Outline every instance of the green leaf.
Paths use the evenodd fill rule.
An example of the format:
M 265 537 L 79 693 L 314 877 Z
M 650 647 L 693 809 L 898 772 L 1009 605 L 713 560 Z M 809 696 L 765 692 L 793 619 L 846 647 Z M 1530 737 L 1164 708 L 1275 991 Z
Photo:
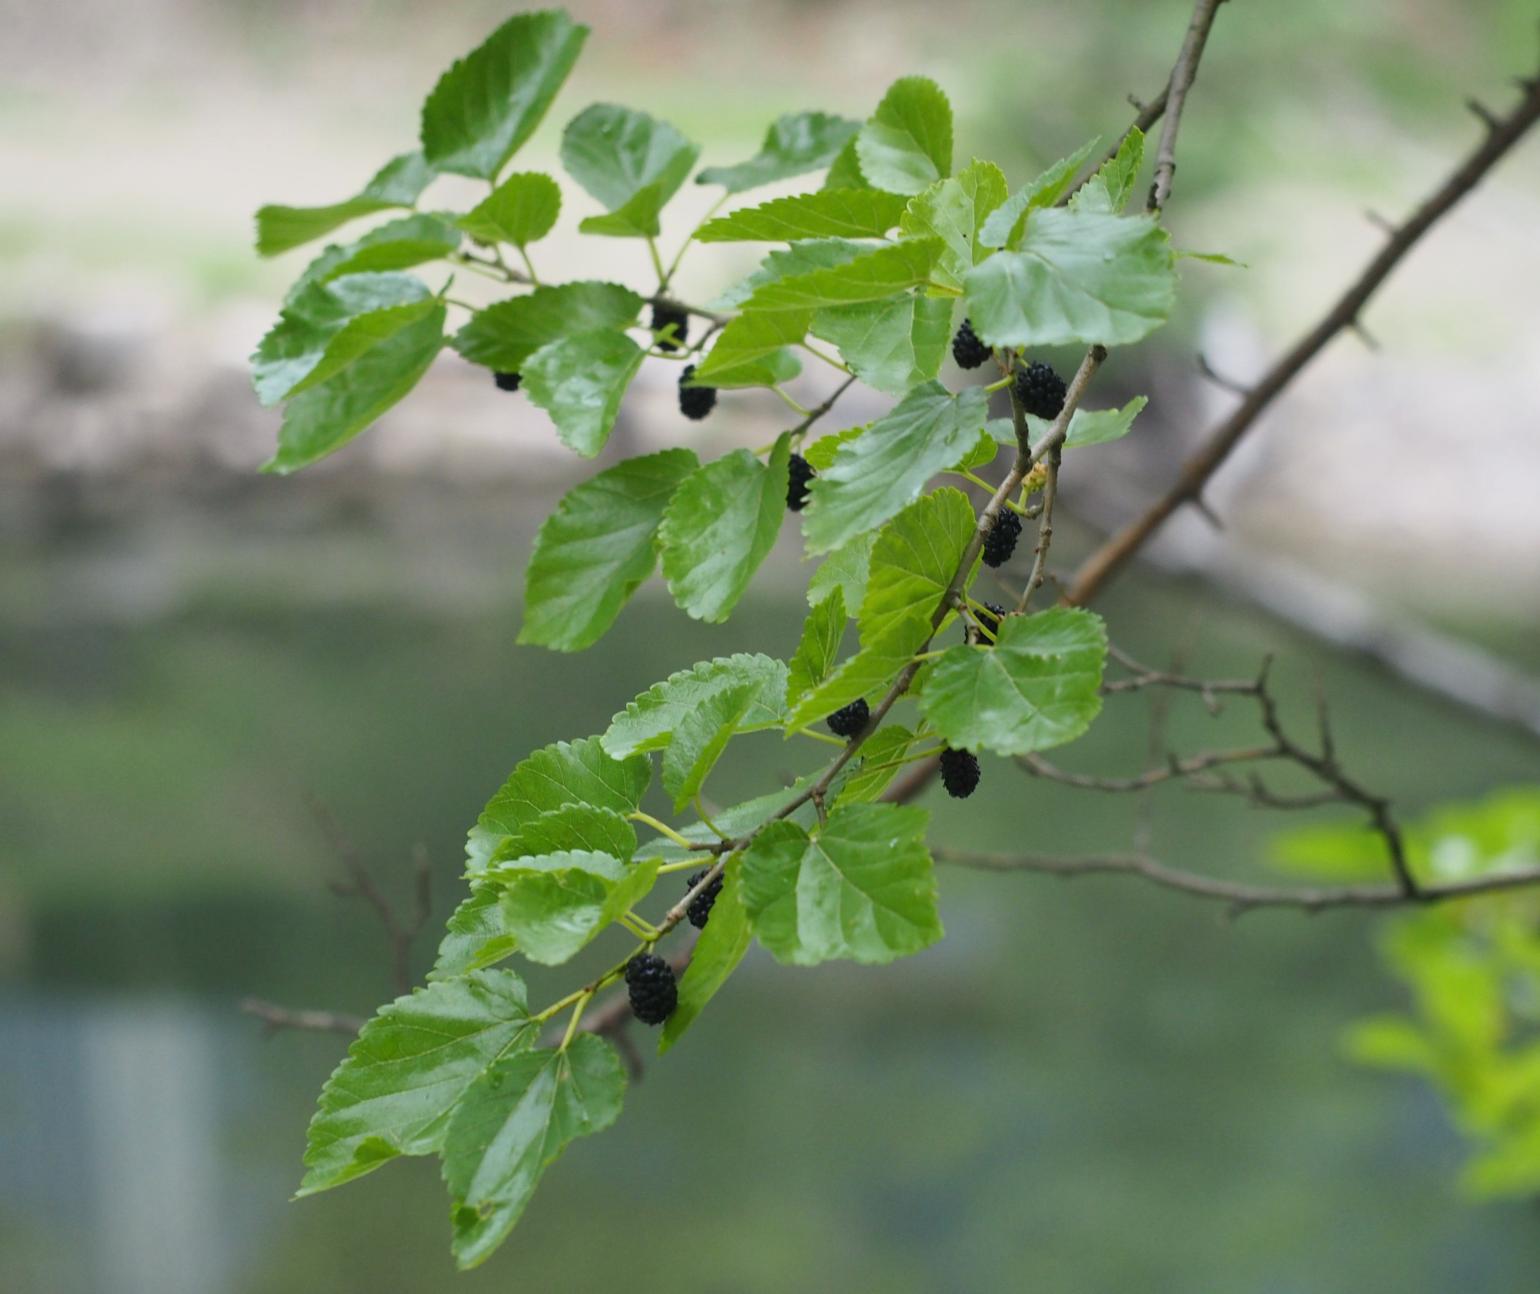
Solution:
M 568 491 L 537 534 L 526 577 L 524 617 L 517 641 L 564 651 L 576 651 L 592 645 L 608 630 L 631 595 L 652 573 L 655 563 L 655 540 L 668 500 L 681 481 L 700 466 L 694 452 L 678 447 L 622 462 Z
M 307 266 L 286 297 L 286 305 L 290 305 L 309 284 L 326 282 L 347 275 L 400 270 L 447 257 L 460 246 L 461 233 L 452 217 L 423 212 L 387 222 L 349 244 L 330 246 Z
M 931 275 L 937 283 L 961 289 L 963 275 L 988 255 L 988 249 L 979 242 L 979 234 L 988 216 L 1007 199 L 1007 185 L 1003 173 L 992 163 L 976 160 L 956 176 L 940 180 L 909 200 L 900 223 L 905 237 L 939 237 L 945 246 Z
M 875 389 L 900 396 L 919 383 L 936 377 L 952 335 L 953 299 L 908 293 L 888 300 L 819 310 L 814 317 L 812 333 L 835 344 L 848 367 L 863 381 Z
M 930 668 L 924 679 L 919 707 L 952 747 L 1010 755 L 1024 754 L 1063 744 L 1083 735 L 1101 709 L 1100 687 L 1107 646 L 1101 618 L 1082 609 L 1059 607 L 1032 615 L 1007 617 L 994 647 L 970 645 L 950 648 Z
M 498 835 L 513 835 L 535 816 L 570 804 L 584 804 L 609 809 L 624 815 L 636 810 L 651 778 L 651 764 L 644 756 L 616 759 L 607 754 L 596 736 L 570 743 L 560 742 L 540 749 L 519 762 L 501 789 L 491 798 L 477 821 L 480 828 Z
M 286 406 L 276 453 L 261 470 L 287 474 L 330 454 L 375 421 L 414 387 L 443 346 L 444 306 L 440 304 L 355 358 L 349 365 L 320 384 L 292 398 Z
M 1073 414 L 1066 433 L 1065 448 L 1085 447 L 1114 441 L 1127 434 L 1137 416 L 1148 403 L 1147 396 L 1136 396 L 1119 409 L 1093 410 L 1077 409 Z M 1028 423 L 1036 438 L 1046 435 L 1052 422 L 1028 415 Z
M 900 770 L 897 762 L 906 755 L 915 738 L 912 732 L 901 725 L 885 723 L 861 747 L 859 760 L 851 776 L 835 802 L 835 806 L 876 801 Z
M 256 249 L 261 256 L 272 256 L 309 242 L 354 219 L 388 209 L 411 207 L 435 175 L 435 170 L 427 164 L 421 153 L 416 151 L 395 157 L 373 176 L 358 194 L 342 202 L 318 207 L 299 207 L 269 204 L 259 209 L 256 215 Z
M 672 740 L 664 752 L 662 778 L 665 789 L 673 796 L 675 813 L 680 812 L 693 801 L 732 737 L 755 708 L 758 699 L 757 688 L 753 682 L 742 682 L 716 690 L 678 720 Z
M 980 338 L 993 346 L 1037 346 L 1073 343 L 1118 345 L 1138 341 L 1165 322 L 1175 300 L 1175 271 L 1168 235 L 1149 216 L 1122 217 L 1074 209 L 1045 209 L 1032 216 L 1019 252 L 999 252 L 964 276 L 968 313 Z
M 803 240 L 769 252 L 755 271 L 717 296 L 712 307 L 726 309 L 743 305 L 762 285 L 824 268 L 844 264 L 872 250 L 871 243 L 837 238 Z
M 1084 447 L 1113 441 L 1127 434 L 1137 416 L 1148 404 L 1147 396 L 1136 396 L 1120 409 L 1090 410 L 1078 407 L 1069 421 L 1064 448 Z M 1015 449 L 1016 443 L 1014 424 L 1010 418 L 990 419 L 984 428 L 997 451 L 999 444 Z M 1052 421 L 1027 414 L 1027 422 L 1034 444 L 1052 428 Z M 992 460 L 993 452 L 986 458 L 982 449 L 970 457 L 969 467 Z
M 815 605 L 837 589 L 841 591 L 847 607 L 858 607 L 864 597 L 868 577 L 870 554 L 876 539 L 876 531 L 868 531 L 851 539 L 829 554 L 814 572 L 810 579 L 807 594 L 810 605 Z
M 856 145 L 862 175 L 874 187 L 900 194 L 915 194 L 950 173 L 952 154 L 952 112 L 944 92 L 932 81 L 919 75 L 902 78 L 890 87 L 870 120 L 861 129 Z
M 620 331 L 635 323 L 643 303 L 640 296 L 621 285 L 595 281 L 579 281 L 539 288 L 527 294 L 497 302 L 477 312 L 455 335 L 452 345 L 466 360 L 500 371 L 521 371 L 528 357 L 540 348 L 565 337 L 596 330 Z
M 659 1044 L 660 1055 L 670 1049 L 690 1026 L 740 963 L 753 940 L 741 898 L 736 866 L 730 863 L 724 871 L 722 887 L 711 908 L 710 917 L 696 944 L 687 967 L 678 984 L 678 1004 L 664 1024 Z
M 330 339 L 323 354 L 313 369 L 289 390 L 287 398 L 292 398 L 329 380 L 407 328 L 442 308 L 434 298 L 371 311 L 352 317 Z
M 859 138 L 858 133 L 848 139 L 831 164 L 823 186 L 824 190 L 849 189 L 864 189 L 872 187 L 862 174 L 857 149 Z
M 805 622 L 798 648 L 789 663 L 787 685 L 787 707 L 794 707 L 800 698 L 826 679 L 833 670 L 846 629 L 847 616 L 842 589 L 836 585 L 827 597 L 813 606 Z
M 755 691 L 755 702 L 738 724 L 740 733 L 778 727 L 784 715 L 788 668 L 781 662 L 763 654 L 739 654 L 698 663 L 649 688 L 616 715 L 601 739 L 604 749 L 618 759 L 667 748 L 680 724 L 717 692 L 748 683 Z
M 1104 163 L 1070 201 L 1074 208 L 1118 214 L 1124 211 L 1142 167 L 1145 137 L 1137 126 L 1131 128 L 1121 142 L 1115 155 Z
M 932 863 L 923 840 L 929 814 L 913 806 L 854 804 L 835 808 L 815 838 L 792 822 L 771 823 L 742 854 L 740 876 L 744 904 L 753 933 L 778 961 L 796 965 L 810 965 L 837 958 L 878 965 L 921 950 L 942 937 Z
M 645 357 L 645 350 L 624 333 L 604 328 L 567 336 L 543 346 L 523 363 L 524 387 L 531 401 L 550 414 L 560 440 L 581 455 L 592 459 L 602 450 L 613 428 L 623 396 Z
M 352 318 L 385 308 L 430 300 L 429 289 L 418 279 L 409 275 L 375 273 L 350 276 L 327 283 L 309 283 L 287 303 L 277 322 L 262 339 L 252 357 L 253 385 L 262 404 L 271 405 L 280 401 L 320 363 L 331 342 Z
M 960 491 L 944 487 L 911 504 L 883 528 L 870 551 L 869 572 L 860 608 L 861 649 L 800 700 L 787 720 L 788 732 L 819 720 L 844 704 L 887 687 L 931 635 L 931 620 L 968 545 L 975 523 L 972 508 Z
M 505 1057 L 465 1093 L 445 1140 L 443 1175 L 453 1199 L 453 1251 L 459 1268 L 470 1269 L 487 1259 L 515 1226 L 545 1171 L 573 1140 L 608 1128 L 620 1114 L 626 1083 L 623 1067 L 611 1047 L 595 1035 L 580 1033 L 565 1050 L 532 1050 Z
M 424 155 L 437 170 L 488 180 L 493 180 L 516 150 L 527 140 L 541 121 L 575 62 L 590 30 L 557 9 L 517 14 L 497 29 L 488 39 L 444 73 L 423 105 L 420 129 Z
M 430 981 L 458 977 L 491 965 L 512 955 L 517 951 L 517 941 L 504 921 L 500 907 L 500 890 L 494 886 L 478 886 L 457 907 L 446 924 L 446 933 L 440 943 L 435 964 L 428 977 Z
M 799 311 L 881 300 L 925 283 L 943 245 L 939 239 L 915 239 L 877 247 L 841 265 L 783 278 L 757 288 L 745 304 L 746 310 Z
M 1069 187 L 1077 173 L 1099 145 L 1101 137 L 1093 137 L 1073 154 L 1057 162 L 1011 196 L 989 216 L 980 230 L 979 241 L 988 248 L 1018 247 L 1031 212 L 1052 207 Z
M 857 239 L 881 237 L 898 224 L 906 206 L 903 197 L 874 190 L 837 189 L 779 198 L 714 219 L 701 227 L 696 236 L 699 242 L 760 241 L 787 241 L 828 238 Z
M 768 129 L 758 153 L 747 161 L 734 166 L 705 168 L 695 177 L 698 184 L 723 186 L 730 195 L 766 184 L 793 177 L 830 165 L 860 128 L 858 122 L 819 112 L 806 112 L 781 116 Z
M 773 546 L 784 514 L 788 479 L 789 435 L 783 432 L 765 465 L 747 450 L 737 450 L 699 469 L 681 484 L 668 503 L 659 532 L 662 571 L 675 602 L 692 617 L 716 623 L 726 619 Z
M 654 857 L 628 867 L 618 859 L 599 852 L 567 851 L 549 855 L 527 857 L 501 864 L 486 872 L 487 883 L 501 891 L 499 905 L 502 921 L 523 955 L 543 965 L 564 964 L 625 910 L 651 890 L 660 860 Z
M 607 209 L 610 215 L 585 219 L 580 225 L 581 231 L 616 236 L 649 237 L 660 233 L 659 214 L 692 169 L 700 149 L 671 126 L 644 113 L 608 104 L 596 104 L 580 113 L 564 130 L 561 151 L 562 164 L 571 176 Z
M 637 844 L 635 831 L 628 819 L 617 811 L 588 804 L 569 804 L 528 817 L 508 834 L 499 838 L 488 859 L 489 865 L 525 857 L 574 851 L 605 853 L 626 861 L 633 855 Z
M 804 511 L 804 532 L 811 552 L 834 550 L 860 532 L 878 527 L 917 497 L 930 477 L 956 463 L 976 442 L 987 415 L 987 395 L 977 386 L 954 395 L 932 380 L 913 389 L 896 407 L 839 449 L 834 463 L 811 483 L 811 499 Z
M 707 357 L 698 367 L 695 376 L 699 381 L 720 387 L 769 386 L 795 375 L 800 368 L 784 348 L 802 342 L 811 321 L 811 312 L 778 311 L 764 312 L 747 311 L 735 318 L 722 330 Z
M 866 430 L 866 425 L 858 425 L 838 432 L 823 436 L 804 448 L 804 457 L 815 470 L 822 472 L 832 466 L 841 447 L 861 434 Z
M 487 243 L 504 242 L 523 247 L 544 237 L 553 227 L 560 211 L 561 189 L 550 176 L 539 172 L 521 172 L 510 175 L 498 185 L 490 195 L 459 220 L 459 227 L 474 238 Z
M 308 1133 L 304 1178 L 296 1195 L 305 1196 L 349 1182 L 398 1156 L 432 1154 L 442 1148 L 451 1113 L 470 1085 L 499 1057 L 532 1043 L 539 1027 L 529 1017 L 524 984 L 510 971 L 484 970 L 431 984 L 382 1007 L 364 1027 L 324 1087 Z

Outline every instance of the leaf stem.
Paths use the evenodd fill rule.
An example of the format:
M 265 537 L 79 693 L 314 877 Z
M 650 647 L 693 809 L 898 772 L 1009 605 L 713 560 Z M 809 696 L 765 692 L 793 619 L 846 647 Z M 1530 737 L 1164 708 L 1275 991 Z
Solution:
M 773 392 L 797 414 L 807 416 L 812 412 L 801 405 L 778 385 L 772 385 L 769 389 Z
M 628 815 L 631 820 L 641 823 L 649 827 L 682 847 L 690 847 L 691 843 L 688 839 L 676 830 L 651 815 L 637 809 Z
M 583 1013 L 594 994 L 594 990 L 584 990 L 574 1006 L 571 1018 L 559 1047 L 559 1051 L 565 1051 L 573 1040 Z

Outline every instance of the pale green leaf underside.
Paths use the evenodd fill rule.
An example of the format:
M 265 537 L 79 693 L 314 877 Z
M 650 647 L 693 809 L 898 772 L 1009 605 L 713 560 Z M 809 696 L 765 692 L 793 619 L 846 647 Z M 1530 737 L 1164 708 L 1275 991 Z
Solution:
M 660 1055 L 670 1049 L 690 1026 L 740 963 L 753 940 L 740 894 L 736 864 L 729 863 L 724 872 L 722 888 L 712 906 L 709 919 L 696 944 L 687 967 L 678 984 L 678 1006 L 664 1023 L 659 1043 Z
M 788 668 L 781 662 L 762 654 L 740 654 L 702 662 L 676 673 L 641 694 L 615 717 L 601 739 L 605 750 L 619 759 L 667 747 L 680 723 L 717 692 L 747 682 L 755 688 L 755 703 L 745 714 L 738 727 L 740 733 L 777 727 L 783 718 Z
M 785 510 L 789 437 L 783 433 L 765 465 L 747 450 L 737 450 L 703 467 L 686 479 L 670 499 L 659 532 L 662 572 L 678 605 L 694 618 L 712 622 L 725 620 L 748 586 L 755 571 L 773 547 Z
M 423 315 L 357 356 L 347 366 L 323 382 L 291 398 L 286 405 L 276 453 L 261 470 L 288 474 L 328 455 L 366 428 L 413 389 L 441 349 L 446 311 L 440 303 Z
M 509 971 L 486 970 L 437 982 L 382 1007 L 365 1026 L 322 1091 L 317 1112 L 310 1125 L 305 1156 L 306 1172 L 298 1194 L 307 1195 L 351 1181 L 397 1156 L 429 1154 L 441 1149 L 450 1114 L 471 1083 L 500 1055 L 532 1041 L 536 1027 L 529 1018 L 523 981 Z
M 695 178 L 698 184 L 723 186 L 729 195 L 829 166 L 859 129 L 858 122 L 819 112 L 805 112 L 780 116 L 767 130 L 758 153 L 747 161 L 733 166 L 704 168 Z
M 979 337 L 993 346 L 1036 346 L 1074 343 L 1118 345 L 1136 342 L 1163 324 L 1173 306 L 1175 293 L 1174 262 L 1167 234 L 1148 216 L 1123 217 L 1077 209 L 1046 209 L 1033 213 L 1019 252 L 999 252 L 964 276 L 968 314 Z
M 428 976 L 430 981 L 461 976 L 503 960 L 517 951 L 517 942 L 502 915 L 499 889 L 491 886 L 479 886 L 457 906 L 446 923 L 446 932 L 440 942 L 434 966 Z
M 486 883 L 501 891 L 499 906 L 502 921 L 523 955 L 541 964 L 556 965 L 569 960 L 618 916 L 647 893 L 656 879 L 658 859 L 654 857 L 629 866 L 611 855 L 589 851 L 566 851 L 554 854 L 522 858 L 495 866 L 486 873 Z
M 732 737 L 757 705 L 757 688 L 753 682 L 741 682 L 713 692 L 679 720 L 662 762 L 662 779 L 665 790 L 673 797 L 675 813 L 680 812 L 693 801 Z
M 797 649 L 788 664 L 787 693 L 787 708 L 795 707 L 800 698 L 826 679 L 833 670 L 846 629 L 847 617 L 842 588 L 835 586 L 825 598 L 812 607 L 806 619 Z
M 1052 207 L 1069 187 L 1079 170 L 1093 153 L 1101 139 L 1094 136 L 1073 154 L 1055 163 L 1012 195 L 988 217 L 981 228 L 978 240 L 987 248 L 1017 248 L 1032 211 Z
M 520 371 L 528 357 L 543 346 L 571 335 L 598 330 L 618 331 L 634 324 L 642 307 L 642 297 L 621 285 L 597 281 L 578 281 L 542 287 L 529 293 L 497 302 L 478 311 L 455 335 L 452 345 L 467 360 L 500 371 Z
M 811 484 L 811 499 L 804 511 L 804 532 L 811 552 L 831 551 L 861 532 L 875 528 L 913 501 L 933 475 L 952 466 L 975 445 L 986 420 L 987 398 L 980 387 L 971 387 L 954 396 L 933 380 L 914 388 L 895 408 L 838 449 L 834 463 Z
M 863 126 L 855 144 L 862 176 L 874 187 L 900 194 L 915 194 L 951 172 L 953 119 L 947 97 L 933 81 L 919 75 L 901 78 L 890 87 L 869 122 Z
M 472 52 L 456 62 L 444 73 L 423 105 L 420 129 L 424 155 L 437 170 L 488 180 L 495 178 L 507 161 L 538 126 L 576 60 L 590 30 L 557 9 L 519 14 L 509 19 Z
M 368 273 L 306 284 L 286 305 L 275 324 L 262 339 L 251 358 L 253 386 L 263 405 L 278 403 L 321 362 L 331 342 L 352 318 L 385 308 L 429 301 L 430 294 L 426 285 L 413 276 L 397 273 Z
M 744 905 L 753 933 L 778 961 L 808 966 L 836 958 L 881 964 L 921 950 L 942 937 L 932 863 L 923 839 L 929 814 L 913 806 L 853 804 L 834 808 L 815 839 L 794 823 L 774 823 L 764 829 L 741 858 L 740 877 Z
M 722 330 L 707 357 L 697 368 L 695 376 L 700 382 L 721 387 L 733 387 L 770 385 L 795 375 L 800 366 L 786 367 L 787 347 L 802 342 L 811 321 L 811 312 L 781 311 L 762 312 L 748 311 L 736 317 Z
M 660 231 L 658 214 L 691 171 L 700 150 L 672 126 L 641 112 L 609 104 L 594 104 L 574 118 L 564 131 L 561 148 L 562 165 L 579 184 L 605 207 L 609 215 L 585 219 L 579 227 L 586 232 L 619 236 L 656 236 Z
M 935 282 L 960 289 L 963 275 L 988 255 L 988 249 L 979 242 L 979 233 L 988 216 L 1007 199 L 1007 185 L 1003 173 L 992 163 L 975 160 L 956 176 L 940 180 L 909 200 L 901 221 L 901 229 L 907 237 L 939 237 L 945 246 L 932 273 Z
M 952 334 L 953 298 L 908 293 L 882 301 L 822 309 L 814 315 L 812 333 L 835 344 L 848 367 L 866 384 L 889 394 L 902 395 L 918 384 L 936 377 Z
M 919 706 L 941 736 L 954 747 L 1010 755 L 1024 754 L 1063 744 L 1083 735 L 1101 709 L 1100 687 L 1107 646 L 1101 618 L 1082 609 L 1059 607 L 1032 615 L 1006 618 L 995 646 L 954 646 L 933 663 L 924 677 Z
M 868 575 L 871 550 L 876 538 L 876 531 L 868 531 L 853 538 L 830 553 L 820 564 L 810 578 L 807 593 L 809 604 L 815 605 L 829 595 L 835 588 L 841 590 L 847 607 L 858 607 L 864 596 Z
M 520 762 L 477 819 L 479 827 L 497 835 L 512 835 L 537 815 L 572 804 L 589 804 L 625 815 L 636 810 L 651 778 L 651 763 L 644 757 L 616 759 L 607 754 L 596 736 L 577 741 L 556 743 L 534 752 Z
M 459 220 L 459 227 L 476 239 L 489 243 L 504 242 L 523 247 L 544 237 L 553 227 L 560 211 L 561 191 L 551 176 L 538 172 L 519 172 L 506 177 L 490 195 Z
M 694 452 L 678 448 L 627 460 L 578 485 L 565 496 L 537 534 L 526 577 L 524 619 L 517 641 L 565 651 L 582 650 L 597 641 L 612 625 L 626 601 L 654 570 L 655 539 L 667 502 L 681 481 L 700 466 Z
M 907 752 L 914 740 L 913 732 L 901 725 L 887 722 L 862 745 L 858 761 L 849 779 L 835 802 L 835 806 L 876 801 L 901 769 L 897 763 Z
M 619 1116 L 626 1084 L 624 1069 L 610 1045 L 592 1034 L 580 1033 L 565 1050 L 529 1050 L 504 1057 L 467 1091 L 459 1105 L 445 1141 L 443 1175 L 452 1197 L 453 1251 L 460 1269 L 473 1268 L 490 1256 L 517 1223 L 546 1168 L 558 1158 L 572 1140 L 606 1129 Z
M 624 333 L 604 328 L 569 335 L 542 347 L 528 358 L 521 370 L 529 400 L 549 413 L 559 438 L 572 450 L 587 458 L 595 457 L 603 448 L 613 428 L 624 395 L 645 357 L 645 350 Z

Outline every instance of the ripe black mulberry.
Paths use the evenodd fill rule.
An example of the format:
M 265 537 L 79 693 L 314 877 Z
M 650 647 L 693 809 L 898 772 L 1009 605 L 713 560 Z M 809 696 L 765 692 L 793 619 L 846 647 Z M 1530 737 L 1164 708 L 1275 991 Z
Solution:
M 1003 606 L 993 603 L 985 603 L 983 609 L 974 611 L 974 618 L 979 627 L 987 632 L 987 641 L 992 642 L 998 637 L 1001 621 L 1008 614 Z
M 815 470 L 802 455 L 793 453 L 788 460 L 788 479 L 787 506 L 790 511 L 797 512 L 802 510 L 809 498 L 810 484 L 817 474 Z
M 688 920 L 698 929 L 705 928 L 711 911 L 723 885 L 723 876 L 719 873 L 709 886 L 692 900 L 687 909 Z M 705 878 L 710 869 L 703 869 L 690 876 L 686 884 L 687 890 L 691 890 Z
M 695 365 L 686 365 L 680 377 L 679 394 L 679 407 L 684 416 L 692 420 L 703 420 L 714 408 L 717 398 L 717 389 L 709 386 L 690 387 L 686 385 L 695 373 Z
M 985 564 L 997 569 L 1010 560 L 1022 530 L 1021 518 L 1008 507 L 1001 510 L 983 544 L 982 555 Z
M 688 313 L 680 307 L 665 303 L 655 303 L 652 308 L 650 327 L 655 334 L 662 334 L 672 325 L 672 334 L 656 336 L 656 344 L 662 350 L 674 352 L 683 350 L 688 330 Z
M 836 735 L 847 738 L 852 738 L 862 731 L 868 724 L 870 717 L 869 705 L 864 698 L 859 698 L 830 715 L 826 721 L 829 728 Z
M 673 969 L 665 959 L 650 953 L 643 953 L 632 958 L 626 965 L 625 974 L 630 1004 L 638 1019 L 649 1025 L 660 1024 L 672 1014 L 678 1003 L 677 981 Z
M 1050 365 L 1040 362 L 1033 362 L 1022 368 L 1018 368 L 1014 377 L 1014 393 L 1026 413 L 1045 419 L 1056 419 L 1064 406 L 1067 386 Z
M 967 750 L 948 748 L 940 754 L 940 771 L 944 788 L 952 798 L 967 799 L 977 787 L 980 779 L 980 767 L 976 756 Z
M 953 356 L 957 364 L 964 369 L 970 370 L 980 367 L 992 356 L 991 348 L 984 344 L 975 332 L 969 319 L 964 319 L 953 340 L 952 347 Z
M 496 371 L 494 375 L 495 384 L 499 390 L 507 392 L 515 392 L 519 390 L 522 379 L 522 373 L 515 371 Z

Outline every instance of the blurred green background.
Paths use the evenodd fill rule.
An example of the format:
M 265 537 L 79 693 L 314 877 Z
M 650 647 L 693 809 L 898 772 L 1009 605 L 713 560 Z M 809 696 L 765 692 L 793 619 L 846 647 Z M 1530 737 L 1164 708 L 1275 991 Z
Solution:
M 597 649 L 572 658 L 515 647 L 521 569 L 536 525 L 585 467 L 558 453 L 537 418 L 452 359 L 367 443 L 299 479 L 257 478 L 275 426 L 245 389 L 241 365 L 304 257 L 264 265 L 248 250 L 252 207 L 339 198 L 414 135 L 416 106 L 440 69 L 509 11 L 494 3 L 83 1 L 6 7 L 0 78 L 0 406 L 0 1289 L 54 1294 L 664 1288 L 682 1291 L 1505 1291 L 1529 1287 L 1540 1258 L 1540 1219 L 1531 1203 L 1473 1205 L 1456 1190 L 1462 1145 L 1429 1090 L 1352 1068 L 1338 1047 L 1347 1022 L 1402 1000 L 1376 964 L 1372 918 L 1256 913 L 1240 921 L 1133 882 L 942 872 L 945 942 L 892 968 L 792 971 L 753 955 L 682 1047 L 648 1068 L 617 1128 L 568 1152 L 502 1253 L 476 1274 L 451 1274 L 446 1201 L 431 1161 L 405 1161 L 346 1189 L 292 1206 L 306 1119 L 342 1039 L 261 1032 L 235 1009 L 242 995 L 365 1013 L 390 993 L 383 939 L 367 913 L 326 893 L 337 868 L 304 803 L 322 800 L 395 892 L 404 893 L 414 843 L 433 861 L 435 922 L 457 901 L 463 831 L 514 763 L 536 745 L 598 731 L 631 695 L 695 658 L 795 646 L 806 573 L 790 533 L 730 625 L 700 627 L 648 589 Z M 1473 139 L 1465 93 L 1505 103 L 1505 78 L 1532 69 L 1537 41 L 1531 3 L 1232 4 L 1223 7 L 1190 110 L 1171 219 L 1179 245 L 1232 253 L 1249 271 L 1192 270 L 1179 317 L 1145 352 L 1114 358 L 1108 387 L 1151 392 L 1148 428 L 1109 459 L 1124 482 L 1155 484 L 1218 397 L 1194 378 L 1193 350 L 1214 345 L 1256 368 L 1318 310 L 1379 238 L 1362 209 L 1403 213 Z M 1332 418 L 1301 394 L 1247 480 L 1316 498 L 1328 469 L 1286 446 L 1341 438 L 1351 507 L 1275 516 L 1237 492 L 1236 531 L 1534 670 L 1540 668 L 1540 544 L 1529 505 L 1538 327 L 1521 282 L 1540 186 L 1533 140 L 1407 266 L 1370 315 L 1382 356 L 1342 342 L 1321 362 Z M 1124 95 L 1158 90 L 1184 28 L 1187 4 L 779 3 L 572 4 L 596 29 L 529 162 L 552 167 L 560 124 L 594 98 L 631 103 L 677 122 L 718 163 L 750 154 L 769 118 L 809 106 L 863 116 L 895 75 L 923 70 L 947 86 L 959 111 L 959 151 L 998 158 L 1013 181 L 1129 117 Z M 1140 571 L 1101 605 L 1121 646 L 1154 662 L 1180 649 L 1191 672 L 1249 674 L 1270 650 L 1301 726 L 1320 676 L 1348 766 L 1410 810 L 1537 779 L 1535 741 L 1457 710 L 1189 581 Z M 1126 848 L 1137 806 L 1026 780 L 989 760 L 966 808 L 930 795 L 938 838 L 984 850 Z M 1154 847 L 1169 862 L 1222 874 L 1260 876 L 1278 821 L 1223 798 L 1168 791 L 1154 801 Z M 1112 774 L 1142 765 L 1149 711 L 1124 697 L 1063 762 Z M 717 797 L 757 793 L 809 759 L 767 736 L 747 739 L 712 784 Z M 552 270 L 646 281 L 638 247 L 557 237 Z M 1251 741 L 1252 715 L 1178 703 L 1169 734 L 1179 750 Z M 777 427 L 780 406 L 749 393 L 691 434 L 711 453 Z M 634 398 L 622 444 L 681 436 L 665 380 Z M 1484 417 L 1406 391 L 1433 371 L 1445 385 L 1486 390 Z M 745 266 L 702 254 L 685 283 L 706 296 Z M 1430 532 L 1487 524 L 1457 566 Z M 1072 519 L 1059 536 L 1061 570 L 1096 539 Z

